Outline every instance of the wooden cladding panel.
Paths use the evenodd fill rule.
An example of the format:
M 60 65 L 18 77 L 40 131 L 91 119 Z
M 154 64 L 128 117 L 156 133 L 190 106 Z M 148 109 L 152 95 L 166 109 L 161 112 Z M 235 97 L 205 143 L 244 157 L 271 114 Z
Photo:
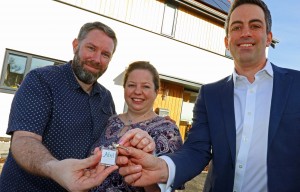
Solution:
M 156 99 L 154 103 L 154 109 L 159 108 L 169 109 L 169 115 L 172 119 L 176 121 L 176 125 L 179 127 L 181 111 L 182 103 L 183 100 L 182 99 L 184 88 L 183 86 L 179 85 L 172 84 L 167 82 L 161 82 L 161 90 L 160 90 Z M 165 92 L 168 92 L 167 96 L 163 98 L 163 94 L 167 93 Z
M 184 141 L 186 137 L 187 127 L 188 125 L 186 121 L 180 121 L 179 129 L 182 137 L 183 142 Z
M 98 14 L 104 15 L 118 20 L 156 33 L 161 34 L 162 25 L 164 16 L 165 6 L 166 0 L 59 0 L 88 10 L 89 10 Z M 224 31 L 222 22 L 217 22 L 213 19 L 204 15 L 181 6 L 178 6 L 176 18 L 175 34 L 172 38 L 189 44 L 198 47 L 217 53 L 224 56 L 226 49 L 224 43 L 225 31 Z

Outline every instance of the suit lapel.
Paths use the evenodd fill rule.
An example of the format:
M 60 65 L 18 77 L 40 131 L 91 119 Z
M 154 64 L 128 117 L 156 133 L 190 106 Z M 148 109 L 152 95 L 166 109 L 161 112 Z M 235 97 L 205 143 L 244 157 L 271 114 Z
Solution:
M 232 163 L 233 168 L 235 166 L 236 146 L 236 133 L 235 122 L 234 103 L 234 97 L 233 93 L 234 93 L 233 83 L 232 76 L 230 76 L 228 80 L 225 84 L 220 95 L 222 103 L 222 108 L 224 116 L 225 127 L 228 141 L 230 149 L 232 159 Z
M 268 142 L 268 146 L 269 148 L 271 144 L 275 134 L 278 128 L 283 112 L 284 108 L 286 104 L 292 82 L 292 77 L 288 76 L 288 72 L 285 70 L 281 68 L 279 68 L 272 64 L 274 74 L 273 83 L 273 89 L 271 105 L 270 118 L 269 125 Z
M 269 129 L 268 142 L 268 146 L 270 146 L 276 132 L 278 128 L 281 117 L 283 113 L 284 108 L 286 104 L 292 82 L 292 77 L 288 76 L 288 72 L 281 68 L 279 68 L 272 64 L 274 74 L 273 87 L 270 116 Z M 223 114 L 226 132 L 231 154 L 233 165 L 233 167 L 235 163 L 236 149 L 236 135 L 234 105 L 234 92 L 233 81 L 232 76 L 227 81 L 223 87 L 220 95 L 221 97 Z

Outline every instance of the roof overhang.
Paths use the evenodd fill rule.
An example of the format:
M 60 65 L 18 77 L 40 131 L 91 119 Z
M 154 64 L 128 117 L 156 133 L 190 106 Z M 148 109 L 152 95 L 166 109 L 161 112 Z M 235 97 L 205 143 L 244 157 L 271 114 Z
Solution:
M 194 82 L 192 81 L 179 78 L 170 76 L 169 75 L 159 74 L 159 76 L 161 80 L 170 82 L 181 85 L 187 90 L 195 91 L 199 92 L 197 91 L 201 88 L 202 84 L 197 82 Z
M 165 81 L 176 84 L 183 86 L 186 90 L 194 91 L 198 92 L 198 91 L 202 85 L 201 83 L 195 82 L 188 80 L 163 74 L 159 74 L 159 77 L 161 81 Z M 123 86 L 123 79 L 125 71 L 124 71 L 118 75 L 114 80 L 114 83 L 117 85 Z

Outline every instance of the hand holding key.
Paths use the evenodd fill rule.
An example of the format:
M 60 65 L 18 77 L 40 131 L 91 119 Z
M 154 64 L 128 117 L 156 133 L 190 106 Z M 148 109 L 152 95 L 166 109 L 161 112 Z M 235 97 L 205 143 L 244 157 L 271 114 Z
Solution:
M 122 136 L 118 143 L 120 145 L 124 147 L 132 147 L 143 150 L 144 151 L 152 154 L 155 150 L 155 143 L 152 137 L 145 131 L 138 128 L 136 128 L 128 131 Z

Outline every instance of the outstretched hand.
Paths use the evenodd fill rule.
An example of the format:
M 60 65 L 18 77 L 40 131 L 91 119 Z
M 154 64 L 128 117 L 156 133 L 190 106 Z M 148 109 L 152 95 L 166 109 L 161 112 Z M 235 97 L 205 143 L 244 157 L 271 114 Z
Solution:
M 118 169 L 118 166 L 114 166 L 106 167 L 98 163 L 100 162 L 101 156 L 101 152 L 98 147 L 94 152 L 94 155 L 82 160 L 76 159 L 67 159 L 59 161 L 55 160 L 48 163 L 48 166 L 51 166 L 51 170 L 53 170 L 51 173 L 51 178 L 53 179 L 63 187 L 69 191 L 75 192 L 86 191 L 93 187 L 100 185 L 105 179 L 109 174 Z
M 153 153 L 155 150 L 155 143 L 152 137 L 145 131 L 138 128 L 136 128 L 128 131 L 122 136 L 119 142 L 119 144 L 127 147 L 134 147 L 138 149 L 140 149 L 148 153 Z
M 132 147 L 128 147 L 129 150 L 119 149 L 119 154 L 122 158 L 127 157 L 127 165 L 119 168 L 119 172 L 124 178 L 125 182 L 133 186 L 138 186 L 143 187 L 158 183 L 165 183 L 168 178 L 168 169 L 167 165 L 165 161 L 141 150 Z M 118 160 L 119 162 L 119 156 Z

